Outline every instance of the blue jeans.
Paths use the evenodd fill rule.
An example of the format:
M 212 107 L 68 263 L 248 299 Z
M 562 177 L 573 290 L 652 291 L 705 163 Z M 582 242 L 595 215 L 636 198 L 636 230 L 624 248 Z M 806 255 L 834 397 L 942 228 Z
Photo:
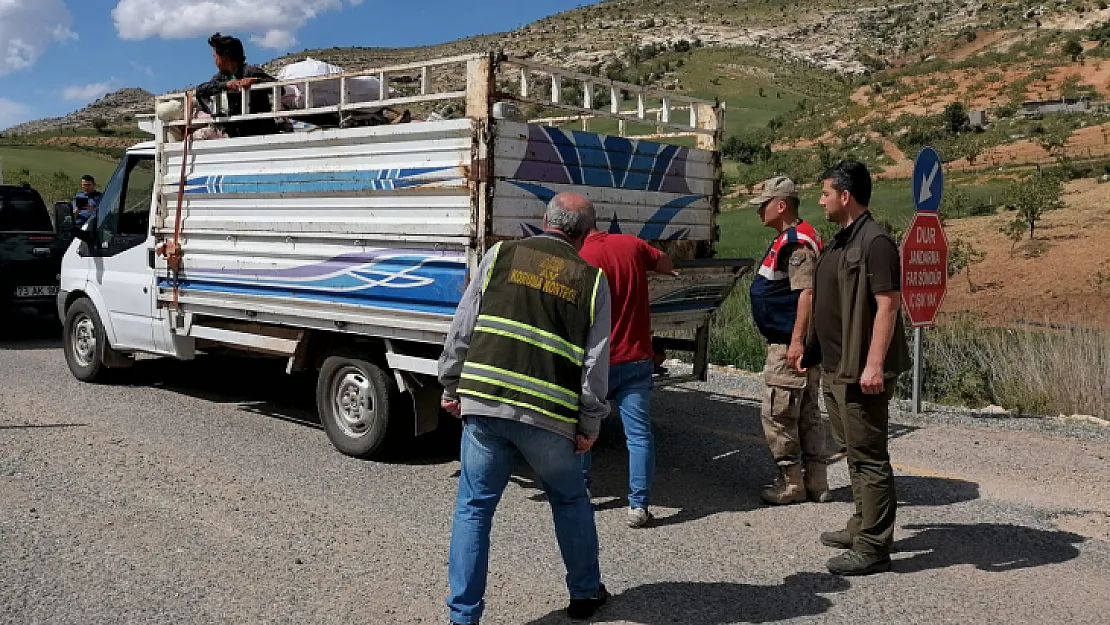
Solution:
M 531 425 L 507 419 L 467 416 L 462 438 L 460 457 L 461 467 L 449 556 L 449 572 L 450 593 L 447 602 L 451 620 L 456 623 L 477 623 L 482 616 L 488 571 L 489 539 L 495 509 L 509 480 L 519 452 L 536 473 L 539 482 L 544 485 L 552 511 L 556 536 L 567 572 L 566 581 L 571 599 L 583 599 L 595 595 L 600 586 L 599 549 L 594 515 L 581 474 L 581 460 L 575 453 L 574 443 L 566 438 Z
M 654 365 L 651 359 L 610 366 L 608 398 L 619 411 L 629 454 L 629 507 L 647 509 L 650 503 L 654 473 L 655 455 L 654 437 L 651 428 L 650 413 Z M 583 472 L 587 485 L 591 484 L 592 455 L 588 453 L 583 456 Z

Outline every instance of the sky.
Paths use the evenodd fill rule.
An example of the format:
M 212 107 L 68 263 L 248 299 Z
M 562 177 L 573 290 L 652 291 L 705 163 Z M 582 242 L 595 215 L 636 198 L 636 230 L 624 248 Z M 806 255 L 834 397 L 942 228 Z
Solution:
M 513 30 L 540 18 L 591 3 L 587 0 L 482 0 L 466 3 L 455 0 L 426 0 L 417 3 L 374 0 L 0 0 L 0 130 L 33 119 L 61 116 L 78 109 L 121 87 L 141 87 L 156 94 L 203 82 L 216 72 L 205 40 L 216 31 L 243 39 L 249 63 L 262 63 L 288 52 L 337 46 L 402 47 L 440 43 L 474 35 Z

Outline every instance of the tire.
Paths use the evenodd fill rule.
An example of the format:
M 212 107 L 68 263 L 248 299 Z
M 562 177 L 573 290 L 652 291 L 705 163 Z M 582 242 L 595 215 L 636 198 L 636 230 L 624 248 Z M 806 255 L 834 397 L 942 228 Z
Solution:
M 391 436 L 390 427 L 395 429 L 403 424 L 404 400 L 393 377 L 387 370 L 356 353 L 338 353 L 327 358 L 322 365 L 317 381 L 316 395 L 318 415 L 330 441 L 342 454 L 367 459 L 382 457 L 387 451 L 387 441 L 397 437 Z
M 87 298 L 80 298 L 67 311 L 63 329 L 63 346 L 66 361 L 72 374 L 79 380 L 86 382 L 102 380 L 107 372 L 107 367 L 104 363 L 105 350 L 109 349 L 102 323 L 93 303 Z

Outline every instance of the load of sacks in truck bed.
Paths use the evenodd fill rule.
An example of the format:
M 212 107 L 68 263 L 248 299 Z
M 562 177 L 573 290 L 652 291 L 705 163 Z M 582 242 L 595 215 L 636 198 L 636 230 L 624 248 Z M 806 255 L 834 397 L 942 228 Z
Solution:
M 295 111 L 307 109 L 308 100 L 306 86 L 311 90 L 311 102 L 313 109 L 338 105 L 341 101 L 342 89 L 340 78 L 329 80 L 315 80 L 309 85 L 302 83 L 282 87 L 280 110 L 291 112 L 289 118 L 278 124 L 278 128 L 289 131 L 310 130 L 324 126 L 339 126 L 339 116 L 335 113 L 321 113 L 298 115 Z M 341 67 L 311 58 L 284 66 L 274 78 L 279 81 L 291 81 L 342 74 L 346 71 Z M 346 104 L 380 101 L 381 85 L 376 76 L 346 78 Z M 224 138 L 228 136 L 211 115 L 194 106 L 192 139 L 199 140 Z M 409 121 L 408 112 L 397 115 L 393 120 L 383 117 L 383 107 L 344 112 L 350 125 L 373 125 L 377 123 L 395 123 L 399 121 Z M 184 101 L 174 100 L 158 103 L 155 115 L 164 122 L 184 120 Z M 181 141 L 184 135 L 182 128 L 174 128 L 169 131 L 171 141 Z M 397 97 L 398 91 L 387 86 L 387 98 Z

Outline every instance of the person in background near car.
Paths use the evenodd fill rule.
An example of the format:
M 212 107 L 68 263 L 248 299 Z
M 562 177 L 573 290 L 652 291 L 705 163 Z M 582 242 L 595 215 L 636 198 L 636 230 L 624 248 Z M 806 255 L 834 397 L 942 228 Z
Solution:
M 788 364 L 789 358 L 802 355 L 810 323 L 816 261 L 822 247 L 821 237 L 813 227 L 799 217 L 800 198 L 794 182 L 784 175 L 764 181 L 761 194 L 749 202 L 757 206 L 761 222 L 779 233 L 768 249 L 750 289 L 750 300 L 754 322 L 768 343 L 766 364 L 763 373 L 765 388 L 761 414 L 765 436 L 779 474 L 774 484 L 760 492 L 761 499 L 768 504 L 786 504 L 807 501 L 827 502 L 829 498 L 825 459 L 825 429 L 818 403 L 820 372 L 815 366 L 803 375 Z
M 820 201 L 828 220 L 842 226 L 817 262 L 814 299 L 814 319 L 803 357 L 793 353 L 790 364 L 800 370 L 821 365 L 824 383 L 831 390 L 827 407 L 838 441 L 846 447 L 855 512 L 843 530 L 822 533 L 819 540 L 827 546 L 849 550 L 827 562 L 829 571 L 843 575 L 863 575 L 889 570 L 896 511 L 895 481 L 888 450 L 889 404 L 899 375 L 910 368 L 911 362 L 900 313 L 900 261 L 897 243 L 868 211 L 873 182 L 865 165 L 855 161 L 842 161 L 825 174 Z
M 81 183 L 82 191 L 76 194 L 73 202 L 74 220 L 74 226 L 79 227 L 84 225 L 95 212 L 104 194 L 96 189 L 96 182 L 93 176 L 85 174 L 81 179 Z
M 629 455 L 629 506 L 627 524 L 634 529 L 645 526 L 652 517 L 649 509 L 654 471 L 654 439 L 651 426 L 650 413 L 655 363 L 652 341 L 648 286 L 648 273 L 674 274 L 673 261 L 664 253 L 635 236 L 609 233 L 592 230 L 579 254 L 589 263 L 602 270 L 607 279 L 613 304 L 608 398 L 619 410 Z M 586 453 L 583 459 L 583 470 L 586 481 L 590 485 L 591 453 Z
M 209 102 L 224 92 L 229 93 L 227 115 L 243 115 L 242 101 L 238 93 L 259 82 L 274 82 L 274 78 L 257 66 L 247 64 L 242 41 L 235 37 L 222 35 L 217 32 L 207 40 L 212 49 L 214 62 L 219 72 L 209 81 L 196 88 L 196 99 L 202 111 L 212 114 Z M 252 136 L 277 132 L 277 123 L 271 119 L 261 119 L 222 124 L 224 131 L 231 137 Z M 251 90 L 249 97 L 249 114 L 267 113 L 273 111 L 269 90 Z
M 444 388 L 441 407 L 464 420 L 460 454 L 460 473 L 448 564 L 450 592 L 447 602 L 452 623 L 477 624 L 483 614 L 493 516 L 519 455 L 525 459 L 542 483 L 552 509 L 556 536 L 567 573 L 566 580 L 570 596 L 567 614 L 573 619 L 590 618 L 610 597 L 601 581 L 597 529 L 579 458 L 593 446 L 609 407 L 605 399 L 609 374 L 610 292 L 602 271 L 587 264 L 577 253 L 596 222 L 594 206 L 582 195 L 562 192 L 549 202 L 542 234 L 521 240 L 500 242 L 488 251 L 458 305 L 438 366 L 439 381 Z

